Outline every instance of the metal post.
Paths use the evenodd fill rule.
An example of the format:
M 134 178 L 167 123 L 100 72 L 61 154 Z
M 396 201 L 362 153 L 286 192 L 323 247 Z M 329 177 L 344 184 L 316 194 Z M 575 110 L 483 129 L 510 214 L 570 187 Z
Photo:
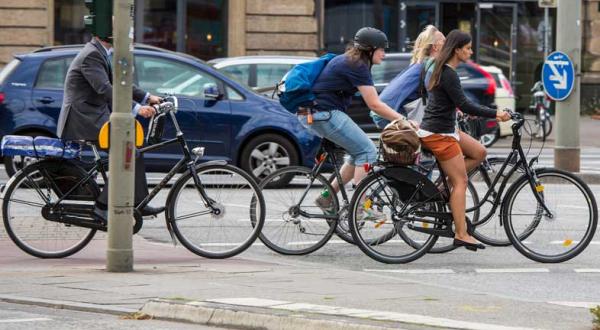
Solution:
M 132 92 L 133 55 L 131 50 L 133 39 L 132 29 L 134 10 L 133 0 L 114 0 L 114 26 L 113 35 L 114 39 L 113 72 L 113 109 L 110 119 L 111 126 L 110 133 L 109 164 L 109 187 L 107 271 L 114 272 L 128 272 L 133 270 L 133 255 L 132 242 L 135 153 L 134 142 L 134 119 L 131 113 Z
M 545 6 L 544 11 L 544 60 L 549 54 L 549 31 L 551 28 L 549 25 L 549 8 Z
M 560 102 L 556 102 L 556 114 L 555 118 L 556 132 L 556 140 L 554 154 L 555 167 L 561 169 L 573 172 L 579 172 L 580 168 L 580 131 L 579 127 L 580 113 L 580 92 L 581 58 L 582 26 L 581 18 L 582 0 L 559 0 L 557 10 L 557 20 L 556 49 L 565 53 L 572 59 L 575 70 L 574 89 L 568 98 Z

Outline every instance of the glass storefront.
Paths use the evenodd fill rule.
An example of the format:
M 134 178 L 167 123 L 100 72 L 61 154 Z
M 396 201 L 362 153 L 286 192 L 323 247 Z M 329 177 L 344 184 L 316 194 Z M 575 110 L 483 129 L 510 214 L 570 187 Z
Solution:
M 205 60 L 227 56 L 226 44 L 227 40 L 227 0 L 136 0 L 135 41 L 171 50 L 184 52 Z M 83 0 L 55 0 L 55 45 L 84 43 L 90 40 L 91 35 L 84 29 L 83 16 L 89 14 Z
M 324 37 L 326 50 L 338 53 L 343 52 L 345 46 L 360 27 L 373 26 L 384 30 L 390 40 L 390 52 L 408 52 L 419 32 L 428 24 L 436 24 L 445 35 L 453 29 L 458 29 L 471 33 L 474 39 L 475 53 L 473 59 L 484 65 L 494 65 L 500 68 L 511 81 L 516 95 L 518 108 L 523 109 L 529 105 L 529 89 L 539 78 L 541 64 L 543 60 L 543 28 L 544 10 L 538 7 L 537 1 L 508 1 L 504 0 L 490 1 L 452 1 L 436 0 L 406 1 L 326 0 L 325 4 Z M 555 9 L 550 9 L 550 25 L 555 32 L 554 22 Z

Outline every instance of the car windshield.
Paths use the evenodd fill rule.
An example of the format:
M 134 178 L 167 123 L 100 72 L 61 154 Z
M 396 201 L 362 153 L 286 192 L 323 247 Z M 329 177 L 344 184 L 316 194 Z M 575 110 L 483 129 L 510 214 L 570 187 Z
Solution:
M 266 96 L 264 94 L 255 90 L 251 87 L 245 82 L 241 81 L 233 74 L 229 72 L 223 68 L 217 68 L 213 66 L 213 67 L 223 75 L 236 82 L 240 85 L 247 90 L 259 95 L 264 96 Z
M 395 57 L 393 58 L 386 58 L 381 64 L 372 66 L 372 76 L 374 84 L 385 84 L 390 82 L 396 75 L 404 70 L 409 64 L 408 59 Z

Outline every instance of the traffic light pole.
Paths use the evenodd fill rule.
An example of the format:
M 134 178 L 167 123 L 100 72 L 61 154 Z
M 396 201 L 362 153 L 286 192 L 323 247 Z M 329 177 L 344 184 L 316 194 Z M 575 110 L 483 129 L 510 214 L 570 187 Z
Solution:
M 113 63 L 113 106 L 110 118 L 109 179 L 109 189 L 107 267 L 108 272 L 128 272 L 133 270 L 133 254 L 132 241 L 134 216 L 133 211 L 134 193 L 135 144 L 134 119 L 131 113 L 132 95 L 133 56 L 132 51 L 133 32 L 132 28 L 134 9 L 133 0 L 114 0 L 113 44 L 114 48 Z
M 572 172 L 580 172 L 580 132 L 579 128 L 580 112 L 581 51 L 582 29 L 583 28 L 581 18 L 582 0 L 559 0 L 557 10 L 557 19 L 556 50 L 566 53 L 572 61 L 575 69 L 574 86 L 571 95 L 563 101 L 556 102 L 556 113 L 555 118 L 556 136 L 556 140 L 554 152 L 554 159 L 555 167 Z

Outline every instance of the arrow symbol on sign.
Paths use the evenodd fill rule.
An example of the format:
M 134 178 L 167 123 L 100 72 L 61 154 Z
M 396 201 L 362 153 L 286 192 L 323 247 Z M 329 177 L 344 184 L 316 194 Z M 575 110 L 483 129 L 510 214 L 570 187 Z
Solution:
M 547 61 L 548 64 L 553 73 L 548 80 L 555 81 L 554 86 L 557 89 L 567 89 L 567 84 L 568 78 L 566 70 L 562 70 L 559 73 L 558 66 L 564 66 L 570 63 L 567 61 Z

